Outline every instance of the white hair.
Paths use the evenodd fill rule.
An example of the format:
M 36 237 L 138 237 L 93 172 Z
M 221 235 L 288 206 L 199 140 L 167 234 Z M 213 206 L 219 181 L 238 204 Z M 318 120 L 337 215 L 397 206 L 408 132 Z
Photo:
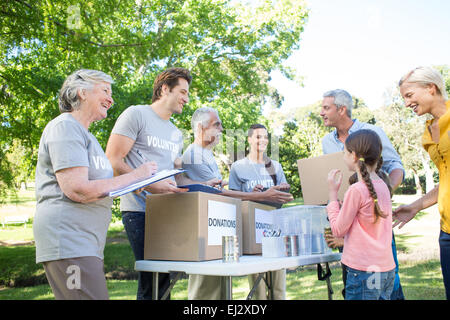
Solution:
M 353 107 L 353 103 L 351 95 L 346 91 L 341 89 L 336 89 L 334 90 L 328 91 L 324 93 L 323 97 L 333 97 L 334 99 L 334 103 L 337 107 L 339 109 L 342 107 L 346 107 L 348 117 L 352 118 L 351 117 Z
M 442 76 L 440 72 L 433 68 L 429 67 L 417 67 L 409 72 L 399 80 L 399 86 L 406 82 L 411 83 L 417 83 L 425 86 L 430 84 L 434 84 L 437 88 L 440 95 L 447 101 L 448 97 L 446 90 L 444 81 Z
M 78 94 L 78 90 L 83 89 L 92 89 L 94 85 L 100 82 L 114 83 L 113 79 L 108 75 L 102 71 L 83 69 L 81 69 L 76 71 L 67 77 L 63 84 L 59 94 L 59 108 L 61 113 L 67 112 L 71 112 L 80 108 L 80 98 Z
M 210 114 L 213 113 L 217 115 L 217 117 L 219 117 L 218 112 L 217 110 L 211 107 L 202 107 L 198 109 L 197 109 L 192 116 L 191 122 L 191 126 L 194 134 L 194 137 L 197 137 L 197 133 L 198 125 L 201 124 L 202 128 L 206 128 L 210 122 L 211 118 Z

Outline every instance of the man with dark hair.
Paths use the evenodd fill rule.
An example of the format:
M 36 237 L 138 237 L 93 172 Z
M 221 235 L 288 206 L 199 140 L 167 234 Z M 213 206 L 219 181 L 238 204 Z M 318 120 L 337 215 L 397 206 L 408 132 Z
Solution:
M 189 70 L 182 68 L 171 68 L 164 71 L 157 76 L 154 82 L 153 88 L 152 103 L 153 103 L 160 99 L 162 95 L 163 85 L 167 86 L 170 91 L 179 84 L 179 79 L 183 79 L 186 80 L 187 84 L 190 85 L 192 78 L 190 74 Z
M 116 175 L 126 174 L 146 161 L 155 161 L 158 166 L 158 170 L 173 169 L 175 160 L 181 157 L 183 142 L 182 132 L 169 120 L 174 113 L 181 114 L 184 106 L 189 100 L 189 86 L 192 79 L 188 70 L 181 68 L 170 68 L 158 75 L 154 83 L 152 105 L 136 105 L 128 107 L 118 118 L 113 129 L 106 148 L 106 155 L 110 161 Z M 120 209 L 122 213 L 122 220 L 136 260 L 144 260 L 145 211 L 147 194 L 156 194 L 184 192 L 188 189 L 180 189 L 172 177 L 147 186 L 141 193 L 129 193 L 121 196 Z M 153 274 L 148 272 L 139 272 L 137 299 L 151 299 Z M 160 297 L 168 287 L 170 282 L 169 274 L 160 274 L 159 281 Z

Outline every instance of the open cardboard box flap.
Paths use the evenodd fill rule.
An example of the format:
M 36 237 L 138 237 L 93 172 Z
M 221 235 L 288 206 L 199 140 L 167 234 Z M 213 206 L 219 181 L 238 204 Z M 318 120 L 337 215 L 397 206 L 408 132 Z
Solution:
M 354 172 L 349 171 L 343 159 L 343 151 L 306 159 L 301 159 L 297 161 L 304 202 L 305 205 L 325 205 L 328 201 L 328 186 L 327 179 L 329 171 L 333 169 L 340 169 L 343 176 L 342 182 L 338 194 L 339 200 L 343 200 L 344 195 L 349 186 L 349 178 Z

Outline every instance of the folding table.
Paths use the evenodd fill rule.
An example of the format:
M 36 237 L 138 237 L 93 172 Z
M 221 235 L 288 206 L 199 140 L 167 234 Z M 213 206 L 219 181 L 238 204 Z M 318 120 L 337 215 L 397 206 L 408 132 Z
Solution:
M 331 286 L 329 266 L 329 262 L 340 261 L 341 253 L 335 253 L 315 254 L 290 257 L 270 258 L 254 255 L 245 255 L 240 257 L 238 262 L 222 262 L 222 260 L 216 260 L 196 262 L 180 261 L 138 260 L 135 264 L 135 271 L 153 272 L 153 288 L 152 293 L 154 301 L 158 299 L 158 281 L 159 273 L 163 273 L 176 272 L 175 278 L 171 282 L 169 287 L 161 298 L 166 299 L 176 282 L 184 274 L 193 274 L 219 276 L 226 277 L 226 296 L 227 300 L 232 300 L 232 277 L 253 274 L 260 274 L 249 294 L 248 299 L 250 298 L 259 282 L 266 276 L 264 280 L 269 289 L 269 299 L 273 299 L 273 287 L 269 271 L 274 271 L 284 269 L 289 269 L 307 265 L 312 265 L 317 264 L 319 270 L 322 270 L 321 263 L 325 263 L 327 272 L 320 280 L 326 280 L 328 291 L 328 297 L 331 301 L 333 292 Z

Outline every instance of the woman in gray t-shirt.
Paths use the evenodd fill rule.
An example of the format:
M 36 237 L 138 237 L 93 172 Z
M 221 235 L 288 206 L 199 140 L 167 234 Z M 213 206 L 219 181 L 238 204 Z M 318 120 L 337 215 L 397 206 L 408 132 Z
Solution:
M 269 140 L 268 133 L 266 127 L 260 124 L 255 124 L 250 127 L 248 134 L 249 153 L 246 157 L 233 163 L 230 170 L 229 185 L 230 189 L 244 192 L 261 191 L 268 189 L 274 186 L 280 186 L 280 190 L 288 191 L 290 187 L 286 180 L 283 170 L 280 163 L 267 157 L 265 154 Z M 278 300 L 285 300 L 285 292 L 286 270 L 272 271 L 274 291 L 274 298 Z M 260 300 L 267 298 L 266 289 L 264 284 L 260 283 L 255 292 L 255 299 Z M 252 288 L 258 275 L 249 275 L 249 280 L 250 288 Z
M 36 263 L 43 263 L 45 272 L 56 299 L 109 299 L 103 269 L 103 254 L 107 231 L 111 217 L 112 198 L 107 197 L 109 192 L 153 175 L 157 168 L 155 162 L 148 162 L 128 174 L 114 178 L 111 165 L 96 138 L 88 130 L 91 123 L 104 119 L 107 115 L 107 111 L 113 104 L 111 85 L 113 81 L 110 76 L 100 71 L 92 70 L 78 70 L 66 79 L 60 91 L 59 104 L 61 115 L 50 121 L 45 128 L 40 141 L 35 179 L 37 204 L 33 227 L 36 249 Z
M 248 135 L 249 149 L 249 154 L 244 158 L 233 163 L 231 167 L 229 181 L 229 188 L 233 190 L 248 192 L 265 190 L 273 186 L 280 186 L 280 190 L 287 190 L 291 187 L 287 183 L 283 170 L 280 163 L 267 157 L 265 153 L 269 141 L 267 129 L 262 124 L 255 124 L 250 127 Z

